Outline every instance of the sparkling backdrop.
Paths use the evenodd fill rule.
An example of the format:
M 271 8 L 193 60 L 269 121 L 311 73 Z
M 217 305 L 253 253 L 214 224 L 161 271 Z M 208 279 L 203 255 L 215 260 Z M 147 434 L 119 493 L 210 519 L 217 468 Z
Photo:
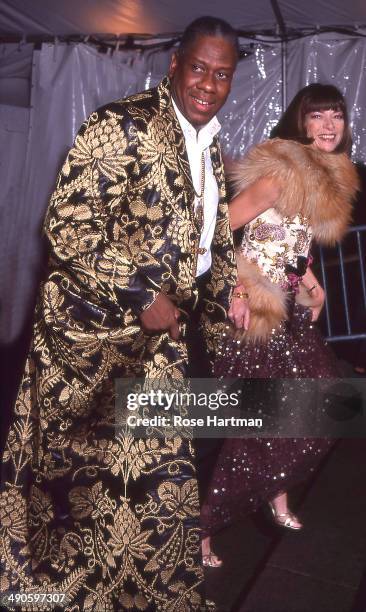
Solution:
M 282 111 L 281 45 L 272 46 L 260 44 L 248 49 L 249 54 L 239 62 L 229 99 L 219 117 L 222 124 L 221 138 L 225 154 L 236 158 L 244 155 L 250 146 L 269 137 L 272 127 L 277 123 Z
M 281 45 L 270 41 L 266 43 L 251 43 L 242 39 L 242 48 L 247 55 L 240 60 L 234 79 L 231 94 L 219 118 L 222 124 L 221 138 L 224 151 L 227 156 L 236 158 L 244 155 L 250 146 L 268 138 L 272 128 L 277 122 L 282 112 L 283 103 L 282 94 L 282 76 Z M 287 46 L 287 101 L 287 105 L 299 89 L 312 82 L 334 83 L 346 97 L 350 115 L 353 138 L 353 158 L 366 164 L 366 37 L 343 37 L 339 34 L 331 33 L 311 36 L 289 42 Z M 171 51 L 154 51 L 134 59 L 130 55 L 130 61 L 143 75 L 140 88 L 147 88 L 157 83 L 168 68 Z
M 354 160 L 366 163 L 366 124 L 365 120 L 366 112 L 366 38 L 343 38 L 333 33 L 329 35 L 322 35 L 305 38 L 291 42 L 288 46 L 288 102 L 301 87 L 313 82 L 330 83 L 336 85 L 346 98 L 349 112 L 353 139 L 353 147 L 352 154 Z

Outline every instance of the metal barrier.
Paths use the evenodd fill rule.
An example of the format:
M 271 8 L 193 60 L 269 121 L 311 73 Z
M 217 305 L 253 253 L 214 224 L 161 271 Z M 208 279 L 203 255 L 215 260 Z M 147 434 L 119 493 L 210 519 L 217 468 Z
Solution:
M 331 342 L 338 341 L 366 339 L 366 290 L 365 267 L 365 251 L 362 247 L 362 234 L 366 237 L 366 225 L 358 225 L 349 229 L 348 236 L 356 234 L 357 250 L 351 257 L 344 256 L 344 246 L 338 243 L 336 248 L 338 255 L 337 261 L 327 261 L 324 248 L 319 247 L 322 282 L 326 295 L 325 309 L 327 333 L 327 340 Z M 343 303 L 346 333 L 342 334 L 338 334 L 334 333 L 334 322 L 332 319 L 332 311 L 329 301 L 329 267 L 339 266 L 339 270 L 341 279 L 341 296 Z M 347 271 L 347 264 L 354 264 L 359 266 L 360 283 L 361 287 L 356 289 L 351 295 L 356 296 L 362 294 L 363 304 L 363 308 L 365 319 L 364 331 L 360 333 L 355 333 L 351 322 L 350 311 L 349 268 Z

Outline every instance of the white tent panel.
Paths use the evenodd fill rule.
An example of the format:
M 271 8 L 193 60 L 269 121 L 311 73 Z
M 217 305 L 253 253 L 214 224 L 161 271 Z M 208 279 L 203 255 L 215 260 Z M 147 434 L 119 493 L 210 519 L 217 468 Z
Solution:
M 38 2 L 29 2 L 25 0 L 5 0 L 1 9 L 1 32 L 26 32 L 30 34 L 117 33 L 124 34 L 129 33 L 156 34 L 182 31 L 188 23 L 197 17 L 207 14 L 225 18 L 237 27 L 249 28 L 274 27 L 275 17 L 268 0 L 259 0 L 254 3 L 249 0 L 225 2 L 225 10 L 221 0 L 188 0 L 184 2 L 167 0 L 77 0 L 64 0 L 58 3 L 52 3 L 52 9 L 48 0 L 38 0 Z
M 29 311 L 29 304 L 25 300 L 29 300 L 32 305 L 34 287 L 34 271 L 31 263 L 27 268 L 27 288 L 19 294 L 14 278 L 18 279 L 24 263 L 23 254 L 28 242 L 28 229 L 24 221 L 24 213 L 28 212 L 20 204 L 23 197 L 23 186 L 21 178 L 23 176 L 29 132 L 29 109 L 4 106 L 0 105 L 0 150 L 5 153 L 1 156 L 0 171 L 0 183 L 2 187 L 0 202 L 0 310 L 0 341 L 12 339 L 10 330 L 14 330 L 13 321 L 17 320 L 19 326 L 15 331 L 17 336 Z M 40 241 L 38 237 L 37 254 L 40 249 Z
M 28 107 L 30 102 L 30 85 L 32 68 L 34 44 L 9 44 L 0 45 L 0 104 L 4 105 Z
M 49 34 L 54 35 L 104 33 L 124 34 L 128 33 L 155 34 L 178 32 L 182 31 L 190 21 L 199 16 L 207 14 L 227 19 L 234 27 L 245 30 L 272 29 L 276 26 L 276 20 L 270 0 L 199 0 L 129 0 L 64 0 L 57 2 L 46 0 L 2 0 L 0 7 L 0 35 L 9 34 Z M 366 4 L 364 0 L 308 0 L 304 2 L 300 0 L 277 0 L 286 24 L 293 27 L 366 25 Z
M 309 0 L 305 1 L 297 0 L 278 0 L 279 5 L 286 25 L 290 26 L 304 28 L 302 27 L 323 26 L 330 27 L 337 26 L 357 26 L 366 25 L 366 4 L 365 0 Z

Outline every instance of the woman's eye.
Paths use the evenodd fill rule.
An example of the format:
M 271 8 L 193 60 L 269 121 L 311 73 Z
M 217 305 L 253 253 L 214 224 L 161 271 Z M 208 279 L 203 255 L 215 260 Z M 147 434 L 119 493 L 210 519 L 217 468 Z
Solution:
M 343 114 L 341 113 L 337 113 L 339 114 L 334 115 L 334 119 L 339 120 L 343 120 L 344 118 Z

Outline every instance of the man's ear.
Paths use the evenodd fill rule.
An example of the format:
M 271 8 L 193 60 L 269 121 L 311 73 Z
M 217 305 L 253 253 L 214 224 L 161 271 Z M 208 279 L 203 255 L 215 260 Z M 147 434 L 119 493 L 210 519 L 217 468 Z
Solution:
M 172 56 L 168 73 L 169 77 L 171 78 L 173 77 L 177 67 L 179 59 L 178 58 L 178 53 L 176 52 L 174 52 Z

